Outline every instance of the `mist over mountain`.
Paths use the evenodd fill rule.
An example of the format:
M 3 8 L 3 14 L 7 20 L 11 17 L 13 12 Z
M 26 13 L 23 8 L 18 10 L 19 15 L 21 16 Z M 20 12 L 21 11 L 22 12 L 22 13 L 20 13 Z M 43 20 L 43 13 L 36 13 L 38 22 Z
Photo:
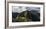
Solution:
M 27 10 L 30 11 L 34 10 L 38 12 L 39 14 L 40 12 L 40 7 L 28 7 L 20 6 L 18 7 L 17 5 L 15 8 L 14 6 L 12 12 L 16 13 L 14 12 L 20 13 Z
M 23 16 L 27 12 L 27 15 L 26 15 L 28 21 L 40 21 L 40 8 L 39 7 L 14 7 L 12 11 L 12 20 L 13 22 L 16 22 L 16 18 L 18 16 L 18 17 L 22 15 Z M 19 15 L 19 16 L 18 15 Z M 19 22 L 19 21 L 18 22 Z

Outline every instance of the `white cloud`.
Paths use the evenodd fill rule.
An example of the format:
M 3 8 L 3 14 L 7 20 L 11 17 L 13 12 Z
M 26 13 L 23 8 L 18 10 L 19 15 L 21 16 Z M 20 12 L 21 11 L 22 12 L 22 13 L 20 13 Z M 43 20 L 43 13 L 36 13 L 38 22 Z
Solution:
M 17 7 L 13 7 L 13 11 L 12 9 L 13 12 L 18 12 L 19 13 L 23 11 L 26 11 L 26 7 L 20 7 L 22 8 Z
M 20 13 L 27 10 L 26 7 L 22 6 L 17 6 L 13 7 L 13 8 L 12 12 L 16 12 Z M 28 11 L 35 10 L 39 12 L 40 12 L 40 8 L 38 7 L 27 7 L 29 8 Z M 21 7 L 21 8 L 20 9 L 20 7 Z

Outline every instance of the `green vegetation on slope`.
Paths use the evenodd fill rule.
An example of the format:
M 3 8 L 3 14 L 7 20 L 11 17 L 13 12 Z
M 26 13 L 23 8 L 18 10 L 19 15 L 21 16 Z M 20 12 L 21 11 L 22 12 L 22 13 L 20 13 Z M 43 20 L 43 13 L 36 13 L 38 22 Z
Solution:
M 27 11 L 25 11 L 21 13 L 16 17 L 16 21 L 21 22 L 26 22 L 27 20 Z

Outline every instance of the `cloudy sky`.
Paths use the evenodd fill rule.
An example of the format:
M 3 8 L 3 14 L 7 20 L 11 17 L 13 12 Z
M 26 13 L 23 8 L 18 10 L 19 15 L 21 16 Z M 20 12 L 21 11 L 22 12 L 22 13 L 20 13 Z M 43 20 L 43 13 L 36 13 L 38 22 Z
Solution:
M 29 10 L 27 11 L 35 10 L 39 12 L 40 12 L 40 7 L 28 7 L 20 6 L 16 6 L 12 8 L 12 12 L 16 12 L 20 13 L 24 11 Z

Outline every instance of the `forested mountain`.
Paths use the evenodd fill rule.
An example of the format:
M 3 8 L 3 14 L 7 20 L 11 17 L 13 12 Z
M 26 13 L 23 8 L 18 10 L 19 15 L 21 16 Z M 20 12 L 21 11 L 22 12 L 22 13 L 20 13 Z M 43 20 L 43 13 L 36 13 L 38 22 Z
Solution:
M 37 13 L 37 11 L 32 11 L 34 10 L 30 11 L 26 11 L 28 10 L 21 12 L 22 13 L 18 13 L 16 12 L 17 13 L 12 13 L 12 21 L 15 22 L 22 22 L 33 21 L 40 21 L 40 13 Z

